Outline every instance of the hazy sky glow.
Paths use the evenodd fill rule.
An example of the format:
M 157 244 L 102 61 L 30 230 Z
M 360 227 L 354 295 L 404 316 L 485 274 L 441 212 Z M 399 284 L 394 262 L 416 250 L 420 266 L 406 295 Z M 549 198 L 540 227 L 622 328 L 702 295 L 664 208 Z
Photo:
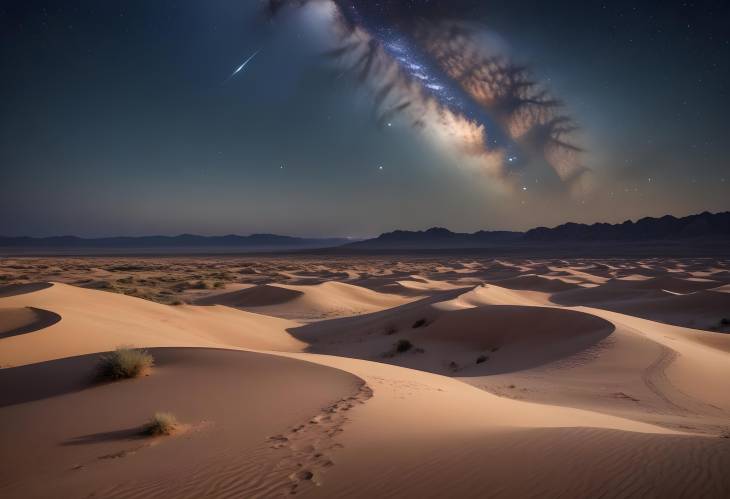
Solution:
M 541 87 L 566 104 L 561 110 L 581 127 L 574 140 L 585 149 L 579 164 L 591 170 L 589 181 L 577 185 L 560 177 L 549 164 L 527 159 L 515 176 L 508 158 L 534 157 L 522 141 L 463 155 L 468 120 L 438 121 L 438 128 L 415 124 L 415 105 L 385 118 L 375 90 L 386 81 L 376 72 L 364 81 L 344 63 L 322 55 L 340 46 L 329 1 L 315 0 L 301 9 L 286 8 L 269 19 L 259 0 L 194 1 L 57 1 L 9 0 L 0 5 L 0 127 L 0 235 L 126 235 L 194 233 L 211 234 L 267 232 L 312 236 L 366 236 L 397 228 L 420 229 L 437 225 L 457 230 L 516 229 L 574 221 L 589 222 L 730 209 L 730 135 L 725 116 L 730 108 L 730 36 L 725 28 L 730 12 L 727 2 L 533 2 L 384 0 L 385 11 L 365 9 L 362 29 L 381 44 L 387 39 L 376 30 L 386 27 L 411 37 L 417 20 L 469 20 L 475 30 L 474 46 L 490 46 L 511 60 L 528 66 Z M 437 67 L 425 83 L 444 95 L 453 83 Z M 482 121 L 503 122 L 490 111 Z M 461 139 L 436 140 L 435 135 L 457 135 Z M 406 63 L 424 65 L 420 53 Z

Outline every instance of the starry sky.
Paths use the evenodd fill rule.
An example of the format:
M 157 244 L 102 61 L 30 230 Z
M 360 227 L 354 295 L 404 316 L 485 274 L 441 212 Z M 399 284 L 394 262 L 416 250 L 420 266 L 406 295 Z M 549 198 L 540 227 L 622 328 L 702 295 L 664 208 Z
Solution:
M 387 230 L 445 226 L 453 230 L 520 229 L 566 222 L 622 221 L 641 217 L 730 210 L 730 134 L 726 116 L 730 107 L 730 4 L 719 0 L 698 2 L 421 0 L 271 2 L 255 0 L 104 0 L 5 0 L 0 6 L 0 235 L 105 235 L 271 233 L 307 236 L 371 236 Z M 515 81 L 531 93 L 521 93 L 521 111 L 504 89 Z

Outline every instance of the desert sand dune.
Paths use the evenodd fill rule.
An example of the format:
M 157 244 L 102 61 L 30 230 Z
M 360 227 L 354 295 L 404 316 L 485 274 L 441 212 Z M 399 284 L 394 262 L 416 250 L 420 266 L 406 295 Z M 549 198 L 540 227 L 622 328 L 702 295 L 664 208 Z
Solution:
M 61 320 L 59 315 L 46 310 L 30 307 L 17 308 L 0 308 L 0 338 L 6 338 L 17 335 L 29 333 L 43 329 L 52 325 Z
M 263 284 L 240 290 L 211 295 L 195 300 L 195 305 L 222 305 L 235 308 L 260 307 L 283 304 L 305 295 L 302 291 L 294 290 L 283 287 L 266 284 Z
M 557 293 L 551 296 L 551 301 L 558 304 L 571 306 L 582 305 L 606 309 L 670 324 L 700 329 L 715 330 L 723 330 L 722 320 L 730 315 L 730 295 L 721 292 L 721 288 L 710 289 L 715 283 L 711 281 L 698 280 L 665 279 L 659 280 L 651 279 L 647 281 L 610 281 L 600 286 L 573 290 Z M 665 287 L 684 290 L 682 292 L 665 289 Z
M 351 284 L 372 290 L 381 293 L 385 293 L 406 296 L 419 297 L 423 296 L 429 292 L 429 290 L 412 287 L 403 284 L 399 281 L 394 281 L 391 277 L 373 276 L 371 277 L 359 278 L 350 282 Z
M 611 323 L 591 315 L 554 308 L 510 305 L 484 306 L 446 310 L 425 301 L 407 311 L 403 310 L 397 320 L 389 314 L 379 314 L 374 317 L 346 319 L 347 324 L 338 324 L 336 330 L 327 324 L 314 324 L 290 330 L 295 337 L 312 345 L 309 351 L 376 360 L 426 371 L 447 374 L 459 371 L 488 374 L 515 371 L 550 362 L 587 348 L 610 334 L 614 328 Z M 397 343 L 406 341 L 411 345 L 407 350 L 399 353 Z
M 523 275 L 518 277 L 490 282 L 500 287 L 517 290 L 526 290 L 546 292 L 559 292 L 579 288 L 578 285 L 564 281 L 559 278 L 552 278 L 536 275 Z
M 249 313 L 225 307 L 169 306 L 118 294 L 80 288 L 57 283 L 43 290 L 0 299 L 0 308 L 13 307 L 32 307 L 52 311 L 63 318 L 57 323 L 35 332 L 2 339 L 0 347 L 0 366 L 15 366 L 114 349 L 121 345 L 154 347 L 165 346 L 229 347 L 238 346 L 255 349 L 297 351 L 305 346 L 286 333 L 285 329 L 297 325 L 289 321 Z
M 172 291 L 178 283 L 234 279 L 226 285 L 182 291 L 206 306 L 171 306 L 120 294 L 57 283 L 49 287 L 20 287 L 0 298 L 0 328 L 34 327 L 32 331 L 0 339 L 0 424 L 4 428 L 0 452 L 12 465 L 0 471 L 0 496 L 21 497 L 95 494 L 100 497 L 271 497 L 294 492 L 305 497 L 633 497 L 727 497 L 730 486 L 730 438 L 730 403 L 730 335 L 647 321 L 649 310 L 669 316 L 679 307 L 687 317 L 704 320 L 724 306 L 723 281 L 706 277 L 726 268 L 726 262 L 541 260 L 438 262 L 420 259 L 315 262 L 271 259 L 250 264 L 234 259 L 126 263 L 122 261 L 44 261 L 37 269 L 25 262 L 10 262 L 27 279 L 41 279 L 50 268 L 73 280 L 92 267 L 97 278 Z M 158 364 L 147 378 L 100 385 L 91 379 L 96 354 L 124 344 L 152 348 Z M 156 410 L 172 410 L 186 426 L 178 435 L 159 439 L 139 438 L 138 427 Z M 34 319 L 38 309 L 62 318 L 42 327 Z M 296 279 L 320 280 L 318 275 L 348 281 L 292 286 Z M 478 282 L 497 274 L 506 286 Z M 635 307 L 618 311 L 603 309 L 605 304 Z
M 382 293 L 361 287 L 339 282 L 325 282 L 320 284 L 306 285 L 272 284 L 258 286 L 243 290 L 206 297 L 196 301 L 197 305 L 218 304 L 247 310 L 266 315 L 295 320 L 313 320 L 365 313 L 392 307 L 409 301 L 409 299 L 401 296 Z
M 172 348 L 151 350 L 157 362 L 150 377 L 103 384 L 91 382 L 97 355 L 83 356 L 0 371 L 0 416 L 2 431 L 0 486 L 4 498 L 45 497 L 85 497 L 93 493 L 101 497 L 154 497 L 164 490 L 165 497 L 202 497 L 209 494 L 242 497 L 266 497 L 299 489 L 299 482 L 288 477 L 293 473 L 317 473 L 328 466 L 334 442 L 326 434 L 343 424 L 342 417 L 323 418 L 314 431 L 302 431 L 299 442 L 286 442 L 274 449 L 273 438 L 337 405 L 343 399 L 357 396 L 364 383 L 355 376 L 316 364 L 262 354 L 224 350 Z M 155 439 L 140 436 L 140 427 L 158 410 L 172 411 L 185 426 L 179 435 Z M 18 392 L 35 400 L 18 404 Z M 304 486 L 312 486 L 316 478 L 302 481 Z M 305 450 L 292 448 L 294 444 L 313 447 Z
M 0 287 L 0 298 L 4 298 L 37 291 L 50 287 L 53 284 L 45 282 L 34 282 L 36 283 L 12 284 Z

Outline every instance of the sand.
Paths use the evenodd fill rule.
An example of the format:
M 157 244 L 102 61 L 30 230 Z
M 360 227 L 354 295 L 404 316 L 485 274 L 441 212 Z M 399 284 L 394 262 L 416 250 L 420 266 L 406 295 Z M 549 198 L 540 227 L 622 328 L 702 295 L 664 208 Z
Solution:
M 5 497 L 271 497 L 291 495 L 326 497 L 724 497 L 730 496 L 730 337 L 725 332 L 730 263 L 719 260 L 485 260 L 404 256 L 318 259 L 313 257 L 132 259 L 106 258 L 13 259 L 0 262 L 1 277 L 10 285 L 0 288 L 0 496 Z M 122 345 L 149 348 L 157 363 L 146 377 L 102 384 L 92 377 L 99 354 Z M 146 419 L 159 410 L 174 412 L 182 424 L 176 434 L 153 438 L 138 434 Z M 121 289 L 131 282 L 145 289 L 132 293 Z

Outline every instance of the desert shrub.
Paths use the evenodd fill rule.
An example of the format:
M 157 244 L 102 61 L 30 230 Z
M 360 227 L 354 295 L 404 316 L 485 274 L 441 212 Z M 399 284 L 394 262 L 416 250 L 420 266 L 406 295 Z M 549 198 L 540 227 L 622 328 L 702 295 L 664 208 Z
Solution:
M 720 321 L 720 325 L 723 326 L 730 326 L 730 318 L 722 318 Z
M 479 364 L 484 362 L 488 360 L 488 356 L 484 355 L 481 355 L 476 359 L 476 363 Z
M 203 280 L 199 280 L 191 285 L 190 284 L 190 289 L 209 289 L 211 288 L 210 284 Z
M 409 351 L 412 347 L 413 349 L 413 345 L 409 340 L 405 339 L 401 339 L 395 344 L 395 348 L 396 352 L 401 353 L 402 353 Z
M 126 347 L 119 347 L 113 352 L 101 355 L 97 368 L 97 374 L 100 379 L 109 380 L 114 380 L 137 377 L 143 374 L 153 366 L 154 360 L 151 354 L 144 350 L 135 349 Z
M 425 326 L 427 321 L 425 320 L 427 319 L 423 318 L 418 320 L 413 324 L 412 328 L 419 328 Z
M 168 412 L 156 412 L 149 422 L 144 425 L 142 431 L 144 434 L 152 436 L 160 436 L 172 434 L 179 424 L 175 416 Z

